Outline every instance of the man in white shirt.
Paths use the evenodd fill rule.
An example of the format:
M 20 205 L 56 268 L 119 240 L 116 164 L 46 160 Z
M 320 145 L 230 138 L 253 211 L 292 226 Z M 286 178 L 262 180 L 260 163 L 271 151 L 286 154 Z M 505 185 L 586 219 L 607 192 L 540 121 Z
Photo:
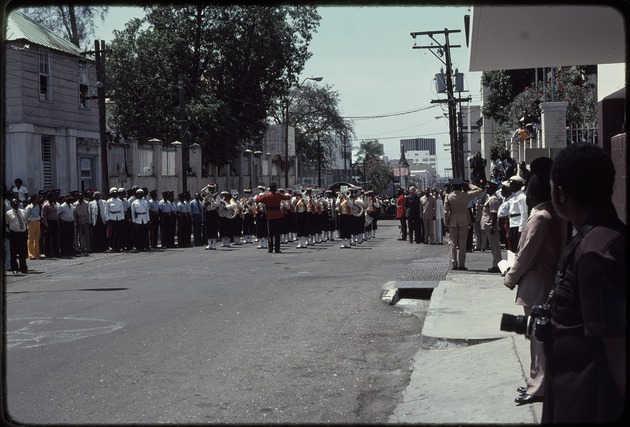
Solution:
M 27 246 L 27 218 L 25 210 L 20 208 L 20 202 L 18 198 L 11 199 L 11 208 L 5 212 L 5 220 L 6 230 L 9 236 L 11 260 L 10 261 L 11 271 L 15 274 L 20 271 L 24 274 L 28 273 L 26 261 L 28 249 Z
M 107 210 L 105 201 L 101 199 L 100 192 L 96 191 L 93 194 L 93 200 L 89 202 L 89 207 L 90 223 L 92 227 L 93 243 L 93 252 L 104 252 L 108 247 L 106 236 Z
M 149 203 L 144 197 L 144 191 L 141 189 L 136 189 L 135 197 L 130 206 L 131 214 L 131 218 L 134 229 L 135 246 L 138 251 L 146 252 L 148 248 L 149 216 Z
M 22 207 L 26 207 L 26 202 L 28 199 L 29 193 L 27 188 L 23 186 L 23 182 L 21 178 L 16 178 L 14 181 L 14 186 L 12 190 L 13 193 L 17 193 L 18 197 L 19 200 Z
M 59 224 L 59 240 L 62 257 L 73 257 L 75 254 L 74 245 L 73 247 L 75 230 L 74 213 L 71 202 L 73 198 L 69 195 L 60 197 L 60 204 L 58 208 Z
M 509 237 L 516 252 L 520 238 L 520 236 L 527 221 L 528 215 L 528 209 L 526 201 L 526 195 L 522 189 L 524 185 L 524 179 L 517 175 L 513 175 L 509 180 L 509 185 L 512 192 L 513 192 L 512 197 L 509 201 Z
M 121 252 L 123 248 L 122 243 L 123 233 L 123 229 L 125 218 L 125 214 L 123 202 L 120 200 L 117 188 L 113 187 L 110 190 L 110 198 L 106 201 L 108 226 L 111 229 L 107 232 L 110 236 L 110 246 L 114 252 Z

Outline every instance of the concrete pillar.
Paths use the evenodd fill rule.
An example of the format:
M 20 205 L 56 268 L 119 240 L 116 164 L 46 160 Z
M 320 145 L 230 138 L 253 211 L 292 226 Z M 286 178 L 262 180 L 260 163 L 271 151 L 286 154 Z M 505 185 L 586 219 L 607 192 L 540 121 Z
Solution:
M 541 137 L 541 148 L 563 148 L 567 146 L 566 127 L 566 113 L 568 102 L 566 101 L 562 101 L 560 102 L 545 102 L 540 104 L 541 112 L 541 124 L 542 128 Z

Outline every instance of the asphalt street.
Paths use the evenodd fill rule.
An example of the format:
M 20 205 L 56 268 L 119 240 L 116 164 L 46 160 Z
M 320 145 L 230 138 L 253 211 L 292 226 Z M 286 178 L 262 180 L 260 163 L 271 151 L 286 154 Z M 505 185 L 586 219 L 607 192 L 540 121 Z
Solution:
M 447 245 L 429 246 L 397 241 L 398 229 L 395 221 L 382 221 L 377 236 L 351 250 L 339 248 L 340 241 L 323 243 L 307 249 L 295 249 L 296 244 L 283 245 L 281 254 L 270 254 L 250 244 L 206 252 L 202 247 L 153 251 L 149 253 L 95 254 L 88 257 L 31 261 L 29 275 L 5 277 L 6 331 L 6 413 L 15 421 L 28 424 L 47 423 L 384 423 L 400 401 L 410 378 L 414 357 L 420 348 L 420 331 L 429 300 L 418 302 L 414 313 L 380 300 L 387 284 L 397 280 L 441 280 L 448 270 Z

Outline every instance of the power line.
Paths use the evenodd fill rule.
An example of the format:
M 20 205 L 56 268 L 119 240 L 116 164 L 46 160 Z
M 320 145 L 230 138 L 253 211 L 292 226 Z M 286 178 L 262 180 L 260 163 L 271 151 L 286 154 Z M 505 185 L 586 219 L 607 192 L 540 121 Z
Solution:
M 389 113 L 377 115 L 365 116 L 343 116 L 342 119 L 357 120 L 362 120 L 382 118 L 400 116 L 414 113 L 427 110 L 436 107 L 436 104 L 431 106 L 423 107 L 411 110 L 404 111 L 400 112 Z

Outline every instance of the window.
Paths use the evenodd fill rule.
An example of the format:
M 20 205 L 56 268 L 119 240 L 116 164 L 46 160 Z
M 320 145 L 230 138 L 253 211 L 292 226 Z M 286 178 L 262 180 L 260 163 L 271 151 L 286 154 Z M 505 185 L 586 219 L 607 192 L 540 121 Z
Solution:
M 49 51 L 45 50 L 39 50 L 39 97 L 40 101 L 52 101 L 52 92 L 51 69 L 51 55 Z
M 41 135 L 41 154 L 43 177 L 43 189 L 49 190 L 53 188 L 53 166 L 52 157 L 51 136 L 47 136 Z
M 90 99 L 86 97 L 88 97 L 89 80 L 87 64 L 86 60 L 79 60 L 78 65 L 78 74 L 79 96 L 79 108 L 90 108 Z
M 153 153 L 154 153 L 153 149 L 146 149 L 138 148 L 138 159 L 139 163 L 138 172 L 138 176 L 154 176 L 153 159 Z
M 162 176 L 175 176 L 175 170 L 176 150 L 171 150 L 165 149 L 162 153 Z

